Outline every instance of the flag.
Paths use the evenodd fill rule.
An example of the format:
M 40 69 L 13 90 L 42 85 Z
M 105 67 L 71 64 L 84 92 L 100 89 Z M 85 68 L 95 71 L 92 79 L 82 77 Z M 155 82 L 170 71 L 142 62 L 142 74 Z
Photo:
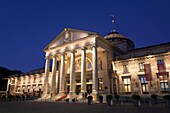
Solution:
M 146 80 L 147 81 L 151 81 L 152 79 L 151 67 L 150 64 L 144 64 L 144 69 Z
M 112 18 L 112 24 L 114 24 L 114 18 Z
M 114 15 L 110 14 L 110 15 L 112 18 L 112 26 L 114 23 Z
M 159 63 L 157 64 L 159 76 L 162 76 L 162 79 L 165 80 L 166 78 L 166 71 L 165 64 L 163 63 Z

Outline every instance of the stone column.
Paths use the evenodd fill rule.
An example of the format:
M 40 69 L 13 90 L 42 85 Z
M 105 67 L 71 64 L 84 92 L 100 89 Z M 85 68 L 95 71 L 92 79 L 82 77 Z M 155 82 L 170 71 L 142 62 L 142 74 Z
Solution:
M 82 93 L 86 92 L 86 51 L 84 47 L 81 51 L 81 91 Z
M 95 95 L 94 98 L 95 101 L 95 97 L 97 99 L 96 95 L 97 97 L 98 91 L 98 68 L 97 55 L 97 48 L 98 47 L 94 46 L 92 48 L 92 56 L 93 64 L 92 77 L 92 83 L 93 81 L 92 88 L 92 95 Z
M 51 91 L 51 96 L 54 96 L 56 92 L 55 89 L 56 82 L 55 84 L 56 80 L 56 74 L 57 62 L 57 58 L 55 53 L 53 56 L 52 72 L 52 76 L 51 83 L 51 89 L 50 93 Z
M 14 93 L 18 91 L 17 90 L 18 81 L 17 77 L 15 77 L 15 81 L 14 88 Z
M 8 90 L 11 90 L 9 88 L 10 82 L 10 78 L 8 78 L 7 87 L 6 91 L 7 93 L 11 92 Z M 9 91 L 9 92 L 8 92 L 8 91 Z
M 65 54 L 63 54 L 65 53 L 61 54 L 61 61 L 60 74 L 60 78 L 59 91 L 60 94 L 64 94 L 64 87 L 65 73 Z
M 72 51 L 71 53 L 71 57 L 70 70 L 70 90 L 69 94 L 72 95 L 76 94 L 75 93 L 75 51 Z
M 44 81 L 43 94 L 47 95 L 46 94 L 48 93 L 48 87 L 49 73 L 50 59 L 48 55 L 46 58 L 45 71 Z

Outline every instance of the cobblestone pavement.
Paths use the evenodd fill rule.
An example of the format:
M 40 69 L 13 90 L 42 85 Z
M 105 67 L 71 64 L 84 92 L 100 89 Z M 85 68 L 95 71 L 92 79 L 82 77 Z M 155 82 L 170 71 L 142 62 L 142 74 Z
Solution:
M 0 102 L 0 113 L 170 113 L 170 108 L 166 108 L 164 104 L 163 103 L 155 105 L 150 107 L 151 106 L 147 103 L 143 104 L 142 103 L 140 107 L 136 107 L 131 103 L 124 103 L 123 107 L 121 103 L 120 103 L 109 106 L 106 104 L 97 104 L 87 105 L 87 103 L 64 103 L 46 102 Z

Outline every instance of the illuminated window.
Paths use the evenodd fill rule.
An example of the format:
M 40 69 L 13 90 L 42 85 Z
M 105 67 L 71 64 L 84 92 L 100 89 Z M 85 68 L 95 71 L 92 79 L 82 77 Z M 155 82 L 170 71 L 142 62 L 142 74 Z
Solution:
M 81 71 L 81 57 L 80 57 L 76 59 L 75 62 L 75 71 L 77 72 Z M 86 70 L 91 70 L 92 69 L 92 65 L 89 59 L 86 57 Z
M 140 62 L 139 65 L 139 71 L 144 71 L 144 62 Z
M 81 80 L 79 79 L 75 81 L 77 82 L 75 83 L 81 83 Z
M 21 78 L 19 76 L 18 80 L 18 84 L 21 84 Z
M 25 84 L 25 75 L 23 78 L 23 84 Z
M 104 88 L 103 83 L 103 78 L 99 78 L 98 80 L 99 88 L 98 86 L 99 90 L 99 91 L 103 91 Z
M 158 60 L 157 59 L 157 64 L 163 64 L 164 62 L 164 60 L 162 59 Z
M 143 75 L 139 75 L 139 79 L 141 83 L 141 86 L 143 94 L 148 94 L 148 84 L 146 80 L 146 77 Z
M 36 83 L 36 76 L 34 74 L 34 78 L 33 82 Z
M 40 75 L 39 81 L 41 84 L 42 80 L 42 75 Z
M 124 77 L 122 78 L 123 80 L 125 92 L 126 94 L 130 94 L 131 92 L 131 88 L 130 81 L 131 81 L 130 77 Z
M 123 73 L 128 73 L 128 65 L 123 65 Z
M 29 75 L 28 80 L 28 85 L 30 82 L 31 77 Z
M 168 82 L 167 81 L 164 81 L 160 82 L 160 85 L 162 93 L 168 93 L 169 91 Z

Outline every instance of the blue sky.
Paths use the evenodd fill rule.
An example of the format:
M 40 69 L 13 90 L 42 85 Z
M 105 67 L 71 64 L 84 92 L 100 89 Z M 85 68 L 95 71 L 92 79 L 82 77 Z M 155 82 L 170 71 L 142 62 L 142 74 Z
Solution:
M 110 13 L 112 13 L 115 17 L 115 22 L 114 26 L 115 30 L 124 35 L 135 42 L 136 48 L 148 46 L 168 42 L 170 42 L 170 0 L 87 0 L 83 1 L 79 0 L 18 0 L 0 0 L 0 48 L 1 52 L 0 57 L 0 65 L 7 68 L 20 70 L 24 72 L 27 72 L 33 69 L 44 67 L 45 58 L 44 55 L 43 48 L 49 43 L 65 28 L 71 28 L 85 30 L 99 33 L 102 37 L 103 36 L 107 35 L 112 29 Z

